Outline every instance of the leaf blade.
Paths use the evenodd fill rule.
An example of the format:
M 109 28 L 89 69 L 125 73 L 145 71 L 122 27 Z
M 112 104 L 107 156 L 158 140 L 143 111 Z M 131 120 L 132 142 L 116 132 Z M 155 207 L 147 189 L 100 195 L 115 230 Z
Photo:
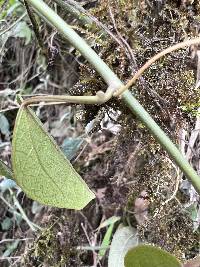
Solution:
M 8 121 L 4 114 L 1 114 L 0 112 L 0 132 L 4 135 L 9 136 L 10 132 L 9 128 L 10 126 Z
M 176 257 L 166 251 L 163 250 L 157 247 L 155 247 L 151 245 L 140 245 L 135 247 L 128 251 L 127 255 L 126 253 L 124 264 L 125 262 L 125 267 L 139 267 L 137 266 L 143 267 L 147 267 L 145 266 L 152 267 L 180 267 L 182 266 L 180 262 L 176 259 Z
M 115 223 L 121 219 L 121 217 L 117 216 L 113 216 L 104 221 L 99 225 L 98 230 L 99 230 L 110 225 Z
M 3 176 L 7 178 L 13 179 L 13 175 L 12 171 L 4 162 L 0 160 L 0 176 Z
M 101 244 L 101 248 L 98 254 L 98 255 L 101 260 L 104 256 L 106 252 L 107 248 L 108 246 L 109 248 L 110 242 L 110 241 L 112 234 L 114 226 L 114 222 L 113 224 L 110 224 L 104 236 L 103 240 Z
M 75 170 L 56 144 L 52 137 L 46 133 L 41 123 L 33 111 L 29 108 L 21 107 L 17 115 L 13 137 L 12 149 L 12 162 L 14 174 L 17 183 L 28 196 L 29 197 L 43 204 L 62 208 L 81 209 L 84 207 L 95 197 L 92 191 L 90 191 L 86 184 Z
M 114 235 L 111 243 L 109 255 L 108 260 L 108 267 L 114 267 L 112 266 L 119 267 L 124 267 L 124 258 L 129 249 L 139 244 L 139 239 L 137 231 L 135 228 L 128 226 L 124 226 L 118 228 Z

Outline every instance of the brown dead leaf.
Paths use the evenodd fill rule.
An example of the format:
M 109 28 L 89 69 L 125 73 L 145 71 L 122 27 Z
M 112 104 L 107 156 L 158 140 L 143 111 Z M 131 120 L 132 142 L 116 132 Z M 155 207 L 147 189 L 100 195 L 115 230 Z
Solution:
M 190 260 L 183 265 L 183 267 L 200 267 L 200 256 L 195 257 L 194 259 Z
M 134 205 L 134 209 L 135 217 L 139 225 L 143 224 L 147 218 L 148 214 L 148 208 L 150 204 L 150 203 L 148 194 L 144 189 L 140 194 L 138 198 L 136 198 Z
M 99 200 L 103 199 L 105 195 L 106 189 L 106 187 L 102 188 L 97 189 L 96 196 Z

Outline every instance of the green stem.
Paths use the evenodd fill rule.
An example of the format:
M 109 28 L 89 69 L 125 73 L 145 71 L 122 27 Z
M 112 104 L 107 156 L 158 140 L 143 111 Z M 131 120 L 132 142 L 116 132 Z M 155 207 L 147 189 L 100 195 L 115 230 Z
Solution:
M 22 105 L 25 106 L 32 105 L 35 103 L 41 102 L 50 103 L 54 102 L 61 103 L 66 103 L 85 104 L 102 104 L 108 101 L 113 95 L 114 91 L 116 91 L 117 88 L 110 86 L 109 86 L 106 91 L 105 93 L 102 91 L 98 91 L 95 96 L 79 96 L 63 95 L 65 96 L 59 95 L 55 95 L 39 96 L 35 96 L 31 97 L 26 100 L 22 101 Z
M 93 22 L 88 16 L 84 14 L 84 9 L 82 8 L 79 10 L 75 7 L 76 3 L 75 1 L 74 6 L 73 6 L 70 4 L 61 0 L 54 0 L 53 2 L 57 3 L 61 8 L 62 6 L 62 9 L 67 11 L 75 17 L 78 18 L 79 21 L 83 24 L 92 25 L 93 23 Z
M 123 84 L 119 79 L 113 72 L 105 63 L 94 51 L 70 26 L 66 24 L 62 18 L 58 15 L 47 5 L 41 0 L 26 0 L 53 25 L 59 32 L 63 34 L 66 39 L 84 56 L 102 77 L 108 85 L 117 88 L 121 87 Z M 195 171 L 181 153 L 178 149 L 164 132 L 157 124 L 130 92 L 126 90 L 122 96 L 123 101 L 127 104 L 132 112 L 137 115 L 137 116 L 150 131 L 157 140 L 166 150 L 185 174 L 199 193 L 200 193 L 200 178 Z
M 177 147 L 170 139 L 165 133 L 152 118 L 136 99 L 134 98 L 130 92 L 131 91 L 127 91 L 123 93 L 123 98 L 126 103 L 129 107 L 131 111 L 137 115 L 137 116 L 150 131 L 158 142 L 163 146 L 168 153 L 173 159 L 179 167 L 184 173 L 191 182 L 198 192 L 200 193 L 200 177 L 195 171 L 182 154 Z

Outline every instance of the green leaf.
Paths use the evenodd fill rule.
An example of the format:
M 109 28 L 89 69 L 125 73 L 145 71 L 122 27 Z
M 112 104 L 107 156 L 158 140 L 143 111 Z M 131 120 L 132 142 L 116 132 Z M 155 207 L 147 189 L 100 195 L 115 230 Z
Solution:
M 136 229 L 132 227 L 127 226 L 125 227 L 119 227 L 115 233 L 113 237 L 113 238 L 110 249 L 108 261 L 108 267 L 124 267 L 124 258 L 129 249 L 137 245 L 138 245 L 139 240 Z
M 4 135 L 9 136 L 10 133 L 9 128 L 9 123 L 7 119 L 4 114 L 1 114 L 0 112 L 0 132 Z
M 3 162 L 0 160 L 0 176 L 3 176 L 7 178 L 14 179 L 13 176 L 12 170 Z
M 75 138 L 69 138 L 65 139 L 62 145 L 62 150 L 66 157 L 70 160 L 74 157 L 82 144 L 84 140 L 82 139 L 84 138 L 77 137 Z
M 113 224 L 121 219 L 119 216 L 113 216 L 111 217 L 106 220 L 102 222 L 98 228 L 99 231 L 100 229 L 108 226 L 112 224 Z
M 43 207 L 43 205 L 42 205 L 36 201 L 33 201 L 31 209 L 31 211 L 33 214 L 37 214 L 38 212 L 38 215 L 41 211 Z
M 6 179 L 1 180 L 0 185 L 0 189 L 1 193 L 4 193 L 6 190 L 15 188 L 16 190 L 17 186 L 14 180 L 5 178 Z
M 7 12 L 6 11 L 7 14 L 5 15 L 9 16 L 13 15 L 14 11 L 16 11 L 16 10 L 20 5 L 19 1 L 10 1 Z
M 102 249 L 100 249 L 99 254 L 98 253 L 100 260 L 105 254 L 107 249 L 106 249 L 110 244 L 110 242 L 113 230 L 114 224 L 113 222 L 112 224 L 110 224 L 104 236 L 101 246 Z
M 2 256 L 5 257 L 9 257 L 17 248 L 20 241 L 19 240 L 15 240 L 15 241 L 7 245 L 7 248 L 4 252 Z
M 125 267 L 176 267 L 180 267 L 182 266 L 180 262 L 174 256 L 167 252 L 157 247 L 156 247 L 149 245 L 140 245 L 136 247 L 128 251 L 128 252 L 125 257 Z
M 32 36 L 32 32 L 31 30 L 25 21 L 20 21 L 22 22 L 19 22 L 15 28 L 13 33 L 12 36 L 14 37 L 25 38 L 25 45 L 29 44 L 31 40 Z
M 11 228 L 12 224 L 12 219 L 8 217 L 4 217 L 6 218 L 1 222 L 1 227 L 3 231 L 7 231 Z
M 190 206 L 186 207 L 186 211 L 187 211 L 190 218 L 194 221 L 196 221 L 198 216 L 197 204 L 193 204 L 195 203 L 191 204 Z
M 18 113 L 15 125 L 12 147 L 12 162 L 14 174 L 17 183 L 24 192 L 31 198 L 43 204 L 63 208 L 78 209 L 78 210 L 83 208 L 96 196 L 89 189 L 86 184 L 75 170 L 56 144 L 52 137 L 45 131 L 41 123 L 33 111 L 29 108 L 21 107 Z
M 120 217 L 114 216 L 113 216 L 109 218 L 103 222 L 102 222 L 98 228 L 99 231 L 102 228 L 109 226 L 104 236 L 103 240 L 101 244 L 101 248 L 98 255 L 100 259 L 103 258 L 106 252 L 106 251 L 110 244 L 112 234 L 114 226 L 115 223 L 120 220 Z

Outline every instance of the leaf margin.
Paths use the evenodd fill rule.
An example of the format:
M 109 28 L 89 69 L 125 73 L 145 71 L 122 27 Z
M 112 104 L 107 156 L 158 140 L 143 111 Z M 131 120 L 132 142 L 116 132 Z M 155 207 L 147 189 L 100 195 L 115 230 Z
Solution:
M 81 177 L 75 170 L 72 165 L 66 157 L 53 138 L 44 128 L 41 122 L 34 112 L 33 112 L 31 108 L 21 105 L 16 117 L 15 124 L 13 132 L 12 147 L 11 159 L 13 170 L 14 178 L 17 183 L 20 187 L 26 194 L 28 197 L 39 202 L 40 203 L 45 205 L 52 206 L 60 208 L 65 208 L 79 210 L 85 207 L 91 200 L 95 198 L 95 194 L 91 191 L 85 182 Z M 20 121 L 21 118 L 23 114 L 23 112 L 27 112 L 28 116 L 32 116 L 31 117 L 40 129 L 49 139 L 51 143 L 56 150 L 62 158 L 73 173 L 77 176 L 79 180 L 88 192 L 87 201 L 85 201 L 85 203 L 80 206 L 81 205 L 74 205 L 74 207 L 65 205 L 61 206 L 60 205 L 58 206 L 54 204 L 48 203 L 37 199 L 30 191 L 26 190 L 17 177 L 16 172 L 16 146 L 17 130 L 19 129 Z

